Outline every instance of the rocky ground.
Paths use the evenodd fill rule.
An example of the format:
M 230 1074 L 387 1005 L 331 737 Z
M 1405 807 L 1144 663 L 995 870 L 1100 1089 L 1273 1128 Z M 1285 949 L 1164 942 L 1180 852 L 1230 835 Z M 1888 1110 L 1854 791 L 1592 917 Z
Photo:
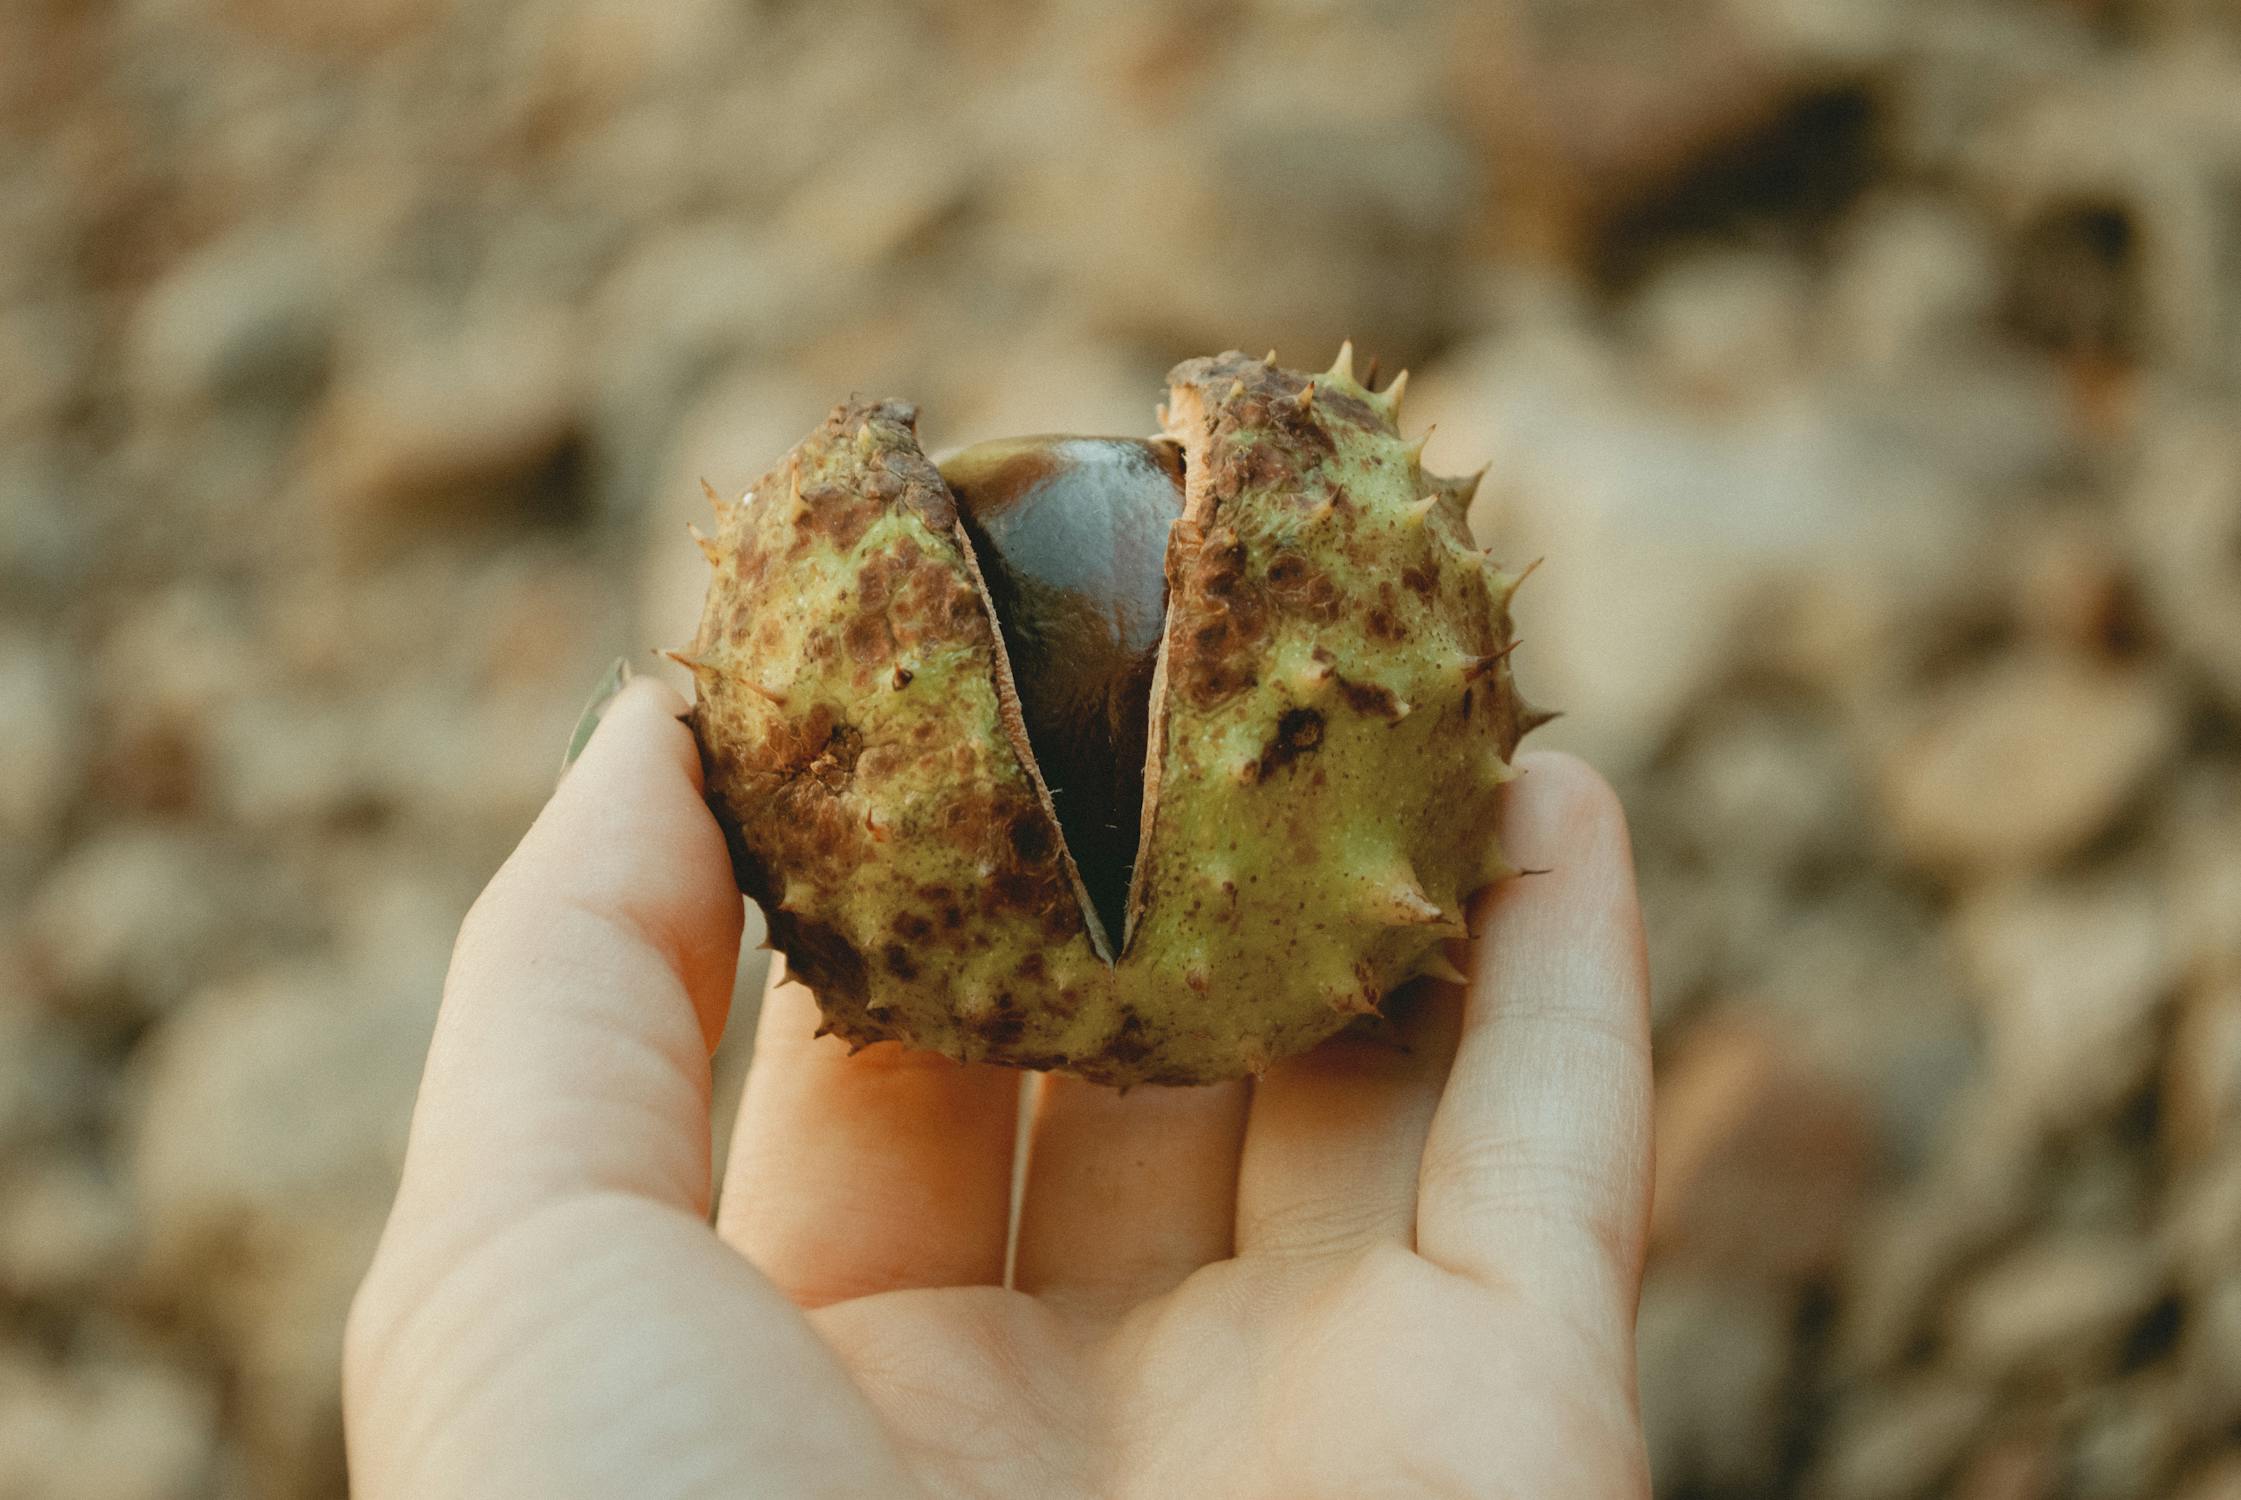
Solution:
M 684 639 L 696 609 L 698 479 L 734 491 L 848 389 L 914 395 L 934 444 L 1027 430 L 1140 431 L 1173 359 L 1239 344 L 1319 365 L 1343 335 L 1415 376 L 1435 468 L 1494 462 L 1476 519 L 1511 555 L 1549 557 L 1525 598 L 1520 676 L 1627 794 L 1654 934 L 1661 1083 L 1657 1260 L 1642 1314 L 1643 1402 L 1664 1497 L 2232 1500 L 2241 1489 L 2241 10 L 2225 0 L 1584 0 L 785 3 L 406 0 L 29 0 L 0 9 L 0 1491 L 45 1500 L 312 1500 L 342 1492 L 334 1371 L 341 1313 L 382 1216 L 452 925 L 548 789 L 570 722 L 609 659 Z

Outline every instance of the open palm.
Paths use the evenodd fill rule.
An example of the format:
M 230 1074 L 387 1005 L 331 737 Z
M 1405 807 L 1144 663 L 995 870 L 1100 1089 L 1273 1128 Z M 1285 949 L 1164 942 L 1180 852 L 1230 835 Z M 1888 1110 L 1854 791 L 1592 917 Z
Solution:
M 580 764 L 466 923 L 452 968 L 395 1214 L 351 1321 L 345 1395 L 355 1495 L 384 1497 L 1013 1496 L 1628 1496 L 1647 1492 L 1633 1397 L 1632 1322 L 1647 1196 L 1648 1068 L 1643 963 L 1623 823 L 1606 787 L 1574 760 L 1530 756 L 1499 833 L 1514 858 L 1552 868 L 1482 897 L 1468 989 L 1427 983 L 1403 998 L 1385 1033 L 1342 1038 L 1247 1085 L 1119 1092 L 1052 1077 L 1028 1091 L 1033 1146 L 1011 1243 L 1019 1074 L 814 1037 L 815 1006 L 799 985 L 777 982 L 767 998 L 716 1225 L 709 1227 L 708 1049 L 723 1023 L 742 915 L 674 696 L 640 683 L 616 700 Z

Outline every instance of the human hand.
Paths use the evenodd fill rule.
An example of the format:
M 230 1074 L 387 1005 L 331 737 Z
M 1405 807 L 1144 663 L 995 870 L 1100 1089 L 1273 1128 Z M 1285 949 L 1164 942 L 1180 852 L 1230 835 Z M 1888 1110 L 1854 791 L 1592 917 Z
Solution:
M 1610 790 L 1577 760 L 1534 754 L 1509 791 L 1499 835 L 1513 860 L 1552 869 L 1481 895 L 1467 988 L 1426 982 L 1399 1000 L 1391 1038 L 1342 1037 L 1247 1084 L 1118 1092 L 1057 1077 L 1039 1080 L 1012 1290 L 1003 1287 L 1021 1075 L 880 1045 L 851 1056 L 798 984 L 768 992 L 715 1227 L 710 1228 L 709 1055 L 728 1006 L 743 912 L 674 693 L 642 680 L 614 700 L 581 760 L 467 919 L 454 957 L 394 1213 L 348 1327 L 345 1415 L 358 1500 L 754 1496 L 1626 1497 L 1648 1492 L 1634 1396 L 1632 1328 L 1648 1204 L 1649 1076 L 1644 959 L 1624 821 Z

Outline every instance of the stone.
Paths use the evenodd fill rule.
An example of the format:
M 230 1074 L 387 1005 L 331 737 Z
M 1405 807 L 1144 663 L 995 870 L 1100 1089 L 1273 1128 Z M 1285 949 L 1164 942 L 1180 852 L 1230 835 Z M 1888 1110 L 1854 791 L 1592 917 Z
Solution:
M 2021 631 L 2057 650 L 2084 658 L 2123 658 L 2139 654 L 2142 623 L 2137 602 L 2137 589 L 2121 543 L 2104 509 L 2094 505 L 2032 512 L 2014 525 L 2014 610 Z
M 1997 1100 L 2020 1117 L 2050 1127 L 2080 1123 L 2114 1108 L 2140 1085 L 2156 1048 L 2155 1025 L 2180 976 L 2163 894 L 2146 874 L 2117 872 L 2090 880 L 1985 888 L 1966 899 L 1956 915 L 1955 944 L 1983 999 L 1990 1082 Z
M 806 247 L 727 223 L 686 223 L 629 245 L 595 292 L 587 317 L 599 388 L 597 399 L 601 428 L 624 449 L 655 447 L 669 439 L 682 411 L 687 445 L 760 440 L 737 468 L 736 483 L 744 486 L 832 403 L 829 390 L 811 391 L 807 412 L 781 418 L 750 404 L 717 405 L 720 392 L 739 397 L 743 381 L 756 376 L 769 386 L 803 382 L 802 373 L 768 355 L 810 334 L 842 304 L 857 282 L 814 265 Z M 698 500 L 697 471 L 686 475 L 685 495 L 670 497 L 674 473 L 649 474 L 659 497 Z M 719 411 L 742 435 L 731 438 L 715 418 Z
M 1941 915 L 1919 897 L 1870 874 L 1836 875 L 1850 860 L 1830 847 L 1793 865 L 1773 919 L 1755 933 L 1738 935 L 1741 962 L 1728 984 L 1764 1025 L 1781 1033 L 1793 1050 L 1862 1104 L 1885 1162 L 1910 1177 L 1932 1159 L 1944 1142 L 1947 1121 L 1983 1065 L 1978 1013 L 1951 967 Z
M 80 589 L 97 553 L 97 513 L 87 492 L 82 456 L 61 442 L 34 446 L 26 441 L 0 456 L 0 584 L 26 607 L 60 605 Z
M 0 1294 L 52 1306 L 100 1294 L 125 1271 L 132 1247 L 133 1225 L 130 1208 L 110 1171 L 84 1156 L 59 1154 L 24 1165 L 0 1183 Z
M 1772 951 L 1790 918 L 1786 881 L 1761 872 L 1736 872 L 1708 880 L 1696 861 L 1664 858 L 1651 839 L 1644 838 L 1639 874 L 1650 950 L 1659 956 L 1652 977 L 1652 1022 L 1661 1030 L 1733 986 L 1758 957 Z
M 2241 1449 L 2229 1453 L 2208 1458 L 2192 1467 L 2171 1492 L 2171 1500 L 2241 1500 Z
M 1798 1058 L 1775 1033 L 1744 1021 L 1700 1022 L 1659 1080 L 1656 1122 L 1658 1153 L 1651 1235 L 1652 1252 L 1673 1267 L 1717 1268 L 1724 1277 L 1795 1286 L 1830 1273 L 1843 1255 L 1876 1164 L 1874 1142 L 1859 1104 L 1842 1086 Z
M 1733 252 L 1680 254 L 1638 293 L 1629 310 L 1645 373 L 1688 403 L 1720 408 L 1776 393 L 1801 375 L 1806 357 L 1806 315 L 1811 295 L 1807 279 L 1792 260 L 1769 253 Z
M 166 1010 L 215 967 L 239 932 L 244 913 L 236 906 L 251 878 L 205 835 L 182 828 L 150 823 L 113 825 L 81 842 L 52 870 L 31 904 L 24 928 L 33 964 L 74 1012 L 125 1025 Z
M 8 303 L 0 298 L 0 433 L 29 435 L 64 423 L 71 403 L 82 395 L 94 362 L 95 338 L 90 307 L 80 299 L 49 295 Z
M 100 1072 L 102 1061 L 90 1053 L 84 1033 L 54 1015 L 22 954 L 0 943 L 0 1162 L 22 1153 L 51 1149 L 53 1142 L 76 1131 L 107 1106 L 110 1085 Z
M 1755 863 L 1786 877 L 1850 859 L 1867 818 L 1866 799 L 1843 746 L 1839 726 L 1823 718 L 1747 702 L 1706 722 L 1683 739 L 1668 795 L 1659 806 L 1681 826 L 1673 831 L 1703 857 L 1728 864 Z
M 2078 1500 L 2130 1500 L 2141 1493 L 2142 1476 L 2166 1474 L 2187 1442 L 2177 1391 L 2168 1371 L 2152 1370 L 2133 1375 L 2090 1395 L 2072 1440 L 2063 1495 Z
M 2172 847 L 2173 885 L 2180 944 L 2212 989 L 2241 972 L 2241 779 L 2212 761 L 2193 776 L 2177 781 L 2164 812 L 2162 839 Z
M 323 380 L 334 331 L 336 296 L 330 271 L 316 244 L 299 228 L 255 224 L 206 245 L 173 266 L 135 306 L 127 337 L 126 364 L 136 392 L 158 407 L 182 407 L 237 402 L 291 411 L 314 399 Z
M 2159 1127 L 2165 1147 L 2180 1161 L 2198 1160 L 2241 1139 L 2241 968 L 2189 989 L 2178 1006 L 2172 1036 L 2163 1058 L 2163 1083 Z
M 1895 842 L 1908 857 L 1934 869 L 2011 867 L 2058 859 L 2110 828 L 2173 745 L 2178 727 L 2176 709 L 2164 687 L 2150 674 L 2091 664 L 2049 652 L 2008 653 L 1934 695 L 1884 755 L 1880 778 L 1884 809 Z
M 1951 1304 L 1947 1331 L 1953 1359 L 1964 1368 L 1994 1379 L 2036 1373 L 2083 1381 L 2111 1361 L 2166 1286 L 2152 1247 L 2133 1237 L 2107 1233 L 2098 1236 L 2041 1237 L 2022 1246 L 1969 1280 Z
M 1838 1357 L 1845 1369 L 1880 1372 L 1901 1364 L 1942 1330 L 1939 1319 L 1944 1292 L 1966 1265 L 1979 1260 L 2025 1225 L 2033 1209 L 2039 1161 L 2036 1131 L 1993 1106 L 1989 1093 L 1980 1087 L 1968 1094 L 1946 1126 L 1946 1142 L 1921 1179 L 1903 1194 L 1876 1207 L 1847 1262 L 1841 1288 Z
M 197 1500 L 214 1478 L 217 1395 L 178 1369 L 150 1360 L 101 1359 L 60 1370 L 0 1353 L 0 1493 L 35 1500 Z
M 2241 1274 L 2230 1257 L 2221 1278 L 2187 1301 L 2175 1366 L 2181 1390 L 2172 1402 L 2194 1430 L 2207 1432 L 2228 1429 L 2241 1418 Z
M 434 989 L 361 988 L 337 970 L 314 964 L 267 968 L 197 994 L 157 1027 L 133 1059 L 138 1088 L 128 1131 L 130 1199 L 144 1231 L 139 1273 L 148 1299 L 222 1349 L 237 1374 L 233 1419 L 252 1458 L 276 1494 L 331 1493 L 340 1486 L 339 1367 L 343 1314 L 379 1236 L 400 1167 L 407 1123 L 432 1020 Z
M 1374 337 L 1390 361 L 1436 342 L 1439 311 L 1412 290 L 1456 277 L 1482 164 L 1433 108 L 1412 113 L 1392 99 L 1362 99 L 1358 111 L 1335 112 L 1328 97 L 1286 98 L 1269 91 L 1239 89 L 1191 129 L 1148 128 L 1142 120 L 1102 138 L 1091 160 L 1072 148 L 1024 165 L 1003 189 L 1006 229 L 1060 276 L 1068 301 L 1085 309 L 1094 324 L 1132 342 L 1164 349 L 1225 349 L 1246 329 L 1298 367 L 1321 367 L 1343 337 Z M 1087 172 L 1101 188 L 1085 202 L 1078 191 Z M 1049 238 L 1063 224 L 1063 249 Z
M 2179 410 L 2151 427 L 2122 504 L 2132 555 L 2141 566 L 2149 611 L 2184 653 L 2215 684 L 2228 705 L 2241 704 L 2241 444 L 2235 440 L 2229 413 L 2221 406 Z
M 2196 1290 L 2219 1287 L 2241 1257 L 2241 1145 L 2228 1139 L 2218 1155 L 2186 1167 L 2174 1176 L 2158 1229 L 2160 1242 L 2169 1254 L 2180 1277 Z
M 1972 1457 L 1965 1465 L 1950 1491 L 1955 1500 L 2053 1500 L 2058 1493 L 2060 1466 L 2051 1442 L 2040 1435 L 2025 1435 L 1999 1441 Z
M 1736 1284 L 1714 1275 L 1658 1267 L 1648 1277 L 1637 1319 L 1637 1363 L 1642 1415 L 1653 1477 L 1660 1493 L 1753 1493 L 1769 1485 L 1780 1455 L 1796 1311 L 1792 1299 L 1760 1287 Z
M 1902 1500 L 1927 1493 L 1953 1471 L 1994 1410 L 1994 1397 L 1986 1388 L 1943 1376 L 1930 1376 L 1883 1390 L 1839 1413 L 1823 1455 L 1800 1493 L 1812 1500 Z
M 100 769 L 102 789 L 111 802 L 162 814 L 196 810 L 203 794 L 211 728 L 229 705 L 254 691 L 271 691 L 270 667 L 247 610 L 227 591 L 199 582 L 183 582 L 122 605 L 104 633 L 94 658 L 103 742 Z
M 345 552 L 431 529 L 442 531 L 495 515 L 562 523 L 575 519 L 583 503 L 568 468 L 582 419 L 574 320 L 565 309 L 544 307 L 471 314 L 441 334 L 426 329 L 417 338 L 395 333 L 362 341 L 367 346 L 345 358 L 318 428 L 310 485 Z
M 1924 363 L 1950 361 L 1967 349 L 1972 330 L 1993 312 L 1999 279 L 1989 238 L 1967 213 L 1941 195 L 1895 194 L 1865 205 L 1841 234 L 1826 296 L 1827 331 L 1832 352 L 1874 380 L 1895 382 L 1915 378 Z
M 341 1205 L 381 1208 L 400 1162 L 405 1128 L 432 1017 L 432 995 L 407 1003 L 355 994 L 341 976 L 316 966 L 268 969 L 197 993 L 154 1030 L 134 1060 L 140 1081 L 132 1131 L 131 1186 L 137 1209 L 147 1221 L 149 1264 L 156 1270 L 187 1265 L 223 1244 L 246 1223 L 282 1230 L 316 1220 Z
M 83 780 L 86 743 L 84 720 L 73 683 L 56 667 L 51 655 L 25 633 L 0 633 L 0 723 L 8 727 L 0 739 L 0 842 L 22 850 L 42 847 L 70 813 Z
M 1646 765 L 1739 654 L 1780 654 L 1766 624 L 1770 611 L 1795 599 L 1873 599 L 1950 563 L 1964 511 L 1942 493 L 1940 476 L 1801 382 L 1778 382 L 1748 399 L 1713 405 L 1643 379 L 1597 336 L 1576 301 L 1552 295 L 1529 304 L 1504 332 L 1448 354 L 1409 395 L 1413 413 L 1437 431 L 1425 462 L 1457 470 L 1491 461 L 1472 516 L 1480 537 L 1510 562 L 1549 559 L 1517 597 L 1520 683 L 1530 696 L 1566 710 L 1542 742 L 1579 751 L 1622 782 Z

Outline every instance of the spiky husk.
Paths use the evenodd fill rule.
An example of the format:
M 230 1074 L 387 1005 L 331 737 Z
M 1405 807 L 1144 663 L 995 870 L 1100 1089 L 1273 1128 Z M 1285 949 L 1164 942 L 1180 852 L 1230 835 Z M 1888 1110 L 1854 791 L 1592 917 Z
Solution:
M 752 503 L 721 509 L 707 609 L 686 659 L 699 685 L 693 723 L 742 888 L 762 905 L 790 969 L 814 989 L 832 1029 L 857 1042 L 893 1039 L 963 1058 L 1066 1071 L 1108 1083 L 1198 1083 L 1243 1075 L 1322 1040 L 1417 974 L 1447 975 L 1469 893 L 1507 872 L 1491 833 L 1494 798 L 1531 715 L 1511 682 L 1508 600 L 1517 583 L 1473 547 L 1464 516 L 1474 482 L 1430 477 L 1398 430 L 1395 396 L 1356 383 L 1349 358 L 1312 377 L 1233 353 L 1185 363 L 1170 375 L 1166 427 L 1186 451 L 1186 505 L 1166 552 L 1169 606 L 1155 686 L 1144 827 L 1125 934 L 1106 935 L 1089 912 L 1022 730 L 999 635 L 951 497 L 915 440 L 913 408 L 898 402 L 844 404 L 754 488 Z

